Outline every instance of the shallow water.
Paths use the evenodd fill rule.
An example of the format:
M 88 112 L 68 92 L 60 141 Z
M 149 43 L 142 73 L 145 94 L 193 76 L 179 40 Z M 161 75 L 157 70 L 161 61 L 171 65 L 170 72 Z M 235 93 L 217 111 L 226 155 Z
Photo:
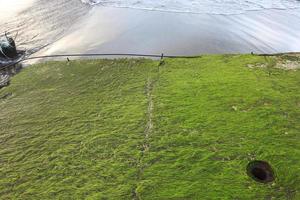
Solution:
M 35 52 L 44 47 L 60 39 L 69 28 L 89 11 L 89 6 L 85 5 L 79 0 L 57 0 L 53 1 L 45 0 L 27 0 L 26 7 L 24 7 L 24 0 L 13 0 L 15 3 L 6 4 L 7 8 L 14 17 L 5 18 L 3 17 L 0 18 L 0 33 L 7 31 L 13 36 L 18 33 L 17 42 L 18 46 L 23 49 L 26 49 L 30 52 Z M 15 10 L 13 9 L 14 5 L 21 9 Z M 2 0 L 6 2 L 9 0 Z
M 163 11 L 174 12 L 198 13 L 215 14 L 238 14 L 243 13 L 247 11 L 254 11 L 270 9 L 285 9 L 300 8 L 300 2 L 297 0 L 200 0 L 202 1 L 196 0 L 80 0 L 84 3 L 87 3 L 91 5 L 95 5 L 99 4 L 103 6 L 130 8 L 143 9 Z
M 183 14 L 163 12 L 116 8 L 95 7 L 88 15 L 69 30 L 69 34 L 51 46 L 45 53 L 49 54 L 70 52 L 75 53 L 85 52 L 92 53 L 100 52 L 103 53 L 136 53 L 189 55 L 193 55 L 209 53 L 248 53 L 252 52 L 261 53 L 269 53 L 295 51 L 300 51 L 300 21 L 299 10 L 290 11 L 288 14 L 281 10 L 274 10 L 251 12 L 244 14 L 226 16 L 220 15 L 198 14 Z
M 21 0 L 0 0 L 0 17 L 1 21 L 8 20 L 11 18 L 16 17 L 17 14 L 21 11 L 29 7 L 34 1 L 35 0 L 25 0 L 19 1 Z
M 79 0 L 57 0 L 53 1 L 45 0 L 25 0 L 29 2 L 25 6 L 24 1 L 19 5 L 19 9 L 10 11 L 15 17 L 0 17 L 0 32 L 9 31 L 14 36 L 18 31 L 17 44 L 21 49 L 26 49 L 29 54 L 36 52 L 40 54 L 73 53 L 156 53 L 191 55 L 207 53 L 247 53 L 252 52 L 266 53 L 296 51 L 300 51 L 300 14 L 299 1 L 291 0 L 253 0 L 249 1 L 225 0 L 206 0 L 202 1 L 184 0 L 177 0 L 176 10 L 170 0 L 156 1 L 144 0 L 136 1 L 106 0 L 99 4 L 92 6 Z M 184 13 L 168 12 L 164 11 L 179 11 Z M 124 8 L 114 8 L 117 7 L 130 7 L 130 9 Z M 188 12 L 193 12 L 197 10 L 194 14 Z M 136 7 L 140 9 L 131 9 Z

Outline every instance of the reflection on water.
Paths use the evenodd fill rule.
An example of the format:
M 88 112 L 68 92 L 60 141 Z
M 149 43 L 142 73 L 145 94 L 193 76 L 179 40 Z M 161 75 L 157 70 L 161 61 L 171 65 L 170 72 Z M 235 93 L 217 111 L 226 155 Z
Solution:
M 271 53 L 295 51 L 300 51 L 300 9 L 287 11 L 283 10 L 271 10 L 251 12 L 246 14 L 234 15 L 220 15 L 176 13 L 138 10 L 131 9 L 115 8 L 95 7 L 87 16 L 73 27 L 66 36 L 54 44 L 44 53 L 49 54 L 64 53 L 68 52 L 77 53 L 85 52 L 92 53 L 137 53 L 158 54 L 193 55 L 211 53 Z
M 68 29 L 81 17 L 83 17 L 88 10 L 88 6 L 84 5 L 78 0 L 15 0 L 0 0 L 6 3 L 2 4 L 12 8 L 15 4 L 19 9 L 15 12 L 20 11 L 16 16 L 4 19 L 5 18 L 0 18 L 0 33 L 7 31 L 14 35 L 18 32 L 17 44 L 19 48 L 26 49 L 30 53 L 35 52 L 61 38 Z M 27 9 L 22 10 L 23 6 L 27 6 Z M 4 9 L 2 5 L 1 8 Z
M 6 21 L 7 20 L 12 17 L 15 17 L 18 13 L 31 5 L 34 0 L 0 0 L 0 22 Z
M 270 10 L 253 11 L 235 15 L 194 14 L 186 13 L 178 13 L 129 9 L 87 5 L 78 0 L 0 0 L 2 11 L 6 7 L 14 8 L 10 13 L 18 13 L 15 17 L 5 18 L 0 17 L 0 32 L 9 31 L 13 33 L 20 32 L 16 42 L 20 48 L 26 49 L 29 53 L 38 51 L 45 46 L 41 54 L 47 53 L 51 54 L 58 53 L 145 53 L 163 53 L 189 55 L 208 53 L 248 53 L 252 51 L 265 53 L 295 51 L 300 51 L 300 9 Z M 0 14 L 4 16 L 6 11 Z

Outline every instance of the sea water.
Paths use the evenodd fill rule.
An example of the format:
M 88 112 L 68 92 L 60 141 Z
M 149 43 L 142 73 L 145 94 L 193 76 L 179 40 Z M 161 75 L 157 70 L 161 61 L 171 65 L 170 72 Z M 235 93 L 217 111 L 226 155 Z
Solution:
M 243 13 L 247 11 L 253 11 L 269 9 L 291 9 L 300 7 L 300 0 L 82 0 L 82 2 L 87 4 L 94 5 L 99 5 L 113 7 L 121 7 L 141 9 L 154 10 L 172 12 L 200 13 L 213 14 L 238 14 Z
M 168 52 L 180 54 L 219 53 L 259 51 L 257 52 L 265 52 L 299 51 L 300 45 L 300 0 L 57 0 L 53 1 L 45 0 L 0 0 L 1 9 L 9 13 L 0 12 L 0 36 L 6 32 L 11 36 L 15 38 L 18 49 L 24 50 L 30 54 L 46 49 L 51 45 L 60 51 L 63 46 L 68 54 L 69 51 L 83 53 L 87 50 L 94 53 L 109 52 L 120 52 L 123 46 L 122 53 Z M 70 44 L 77 42 L 77 46 L 70 48 L 61 43 L 60 47 L 56 42 L 71 35 L 77 35 Z M 105 44 L 99 47 L 94 44 L 103 40 Z M 144 10 L 154 10 L 154 12 L 144 12 Z M 113 34 L 117 35 L 114 39 L 110 38 Z M 18 7 L 16 12 L 12 9 Z M 106 33 L 110 33 L 107 39 Z M 122 9 L 126 7 L 131 9 Z

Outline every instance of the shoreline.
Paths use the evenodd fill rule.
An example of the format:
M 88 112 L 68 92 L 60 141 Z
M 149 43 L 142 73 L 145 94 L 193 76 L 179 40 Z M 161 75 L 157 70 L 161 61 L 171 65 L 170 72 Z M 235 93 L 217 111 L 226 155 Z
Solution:
M 261 11 L 248 11 L 242 14 L 209 14 L 177 12 L 169 12 L 145 9 L 125 8 L 120 8 L 104 6 L 90 6 L 83 4 L 79 1 L 61 2 L 54 3 L 43 0 L 36 0 L 30 8 L 21 12 L 17 19 L 4 25 L 0 30 L 18 31 L 19 35 L 17 42 L 18 48 L 27 49 L 27 54 L 35 56 L 59 54 L 90 53 L 130 53 L 186 55 L 184 56 L 207 54 L 236 54 L 261 53 L 300 52 L 300 9 L 283 10 L 279 9 L 268 9 Z M 35 23 L 29 23 L 31 18 Z
M 175 55 L 155 54 L 140 54 L 136 53 L 128 54 L 117 54 L 119 53 L 111 54 L 96 54 L 98 53 L 90 54 L 63 54 L 49 55 L 33 56 L 25 57 L 15 62 L 7 63 L 9 64 L 0 63 L 0 70 L 4 70 L 17 65 L 21 65 L 21 68 L 33 65 L 51 61 L 61 61 L 65 60 L 69 61 L 74 60 L 84 60 L 119 59 L 138 59 L 142 58 L 156 60 L 162 60 L 165 58 L 199 58 L 203 56 L 218 56 L 216 55 L 231 56 L 248 55 L 257 56 L 270 57 L 287 56 L 291 56 L 300 57 L 300 52 L 288 52 L 265 54 L 256 54 L 252 52 L 250 53 L 239 53 L 211 54 L 185 55 Z

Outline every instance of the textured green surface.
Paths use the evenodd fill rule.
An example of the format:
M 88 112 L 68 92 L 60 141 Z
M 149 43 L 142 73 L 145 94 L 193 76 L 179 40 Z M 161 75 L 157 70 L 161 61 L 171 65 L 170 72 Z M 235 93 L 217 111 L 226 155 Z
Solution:
M 271 68 L 248 68 L 247 64 L 267 63 L 265 58 L 248 55 L 234 56 L 205 56 L 193 59 L 166 59 L 164 64 L 158 67 L 159 61 L 126 59 L 59 62 L 52 62 L 30 66 L 14 77 L 10 86 L 0 90 L 0 199 L 191 199 L 300 199 L 300 71 L 287 71 Z M 245 170 L 248 162 L 255 159 L 268 161 L 274 168 L 277 178 L 273 184 L 260 184 L 248 177 Z M 268 58 L 268 63 L 275 63 Z

